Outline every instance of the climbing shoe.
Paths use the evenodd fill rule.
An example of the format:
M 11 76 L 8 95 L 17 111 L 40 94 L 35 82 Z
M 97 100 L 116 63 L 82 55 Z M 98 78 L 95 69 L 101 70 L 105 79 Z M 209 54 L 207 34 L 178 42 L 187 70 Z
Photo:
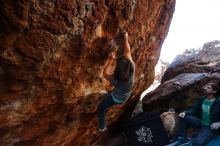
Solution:
M 99 129 L 99 132 L 104 132 L 108 129 L 105 127 L 103 129 Z

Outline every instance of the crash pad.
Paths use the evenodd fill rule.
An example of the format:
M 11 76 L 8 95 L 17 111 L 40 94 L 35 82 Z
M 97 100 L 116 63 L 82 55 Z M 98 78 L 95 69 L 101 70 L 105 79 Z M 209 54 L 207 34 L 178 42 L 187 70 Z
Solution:
M 209 142 L 206 146 L 220 146 L 220 135 L 218 136 Z M 166 145 L 167 146 L 177 146 L 178 145 L 178 141 L 174 142 L 170 144 Z M 193 146 L 192 143 L 188 143 L 190 144 L 186 144 L 183 146 Z
M 220 135 L 218 136 L 212 140 L 206 145 L 208 146 L 220 146 Z

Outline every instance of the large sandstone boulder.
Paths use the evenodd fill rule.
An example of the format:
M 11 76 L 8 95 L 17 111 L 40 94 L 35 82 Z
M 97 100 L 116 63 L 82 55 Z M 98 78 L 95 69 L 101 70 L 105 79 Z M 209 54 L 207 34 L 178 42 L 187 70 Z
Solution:
M 218 70 L 220 70 L 220 41 L 214 41 L 206 43 L 200 48 L 196 49 L 190 49 L 186 50 L 183 54 L 178 55 L 174 60 L 169 66 L 163 76 L 162 81 L 163 82 L 167 80 L 171 79 L 180 74 L 185 73 L 204 73 L 213 71 Z
M 218 83 L 220 80 L 220 73 L 216 72 L 212 72 L 214 73 L 184 73 L 179 75 L 174 78 L 162 83 L 158 88 L 148 94 L 142 99 L 144 112 L 145 111 L 157 111 L 161 112 L 169 110 L 170 108 L 174 108 L 177 112 L 187 108 L 191 107 L 197 98 L 203 96 L 203 92 L 202 88 L 205 84 L 209 82 L 213 82 Z
M 113 108 L 107 114 L 107 120 L 108 124 L 114 123 L 119 119 L 129 113 L 137 102 L 142 91 L 151 84 L 154 78 L 154 67 L 158 60 L 161 46 L 167 34 L 172 15 L 174 10 L 175 0 L 104 0 L 52 0 L 48 1 L 40 0 L 2 0 L 0 3 L 0 92 L 1 96 L 0 101 L 0 145 L 46 145 L 59 145 L 87 146 L 101 138 L 97 133 L 97 124 L 96 109 L 101 99 L 101 95 L 106 92 L 104 86 L 106 82 L 102 76 L 103 67 L 106 61 L 107 56 L 110 51 L 109 42 L 117 42 L 119 32 L 124 29 L 128 30 L 131 47 L 132 55 L 136 64 L 136 82 L 131 99 L 124 105 Z
M 161 85 L 155 90 L 146 95 L 143 99 L 143 106 L 145 111 L 150 111 L 154 110 L 159 111 L 165 111 L 169 109 L 169 108 L 173 108 L 179 111 L 191 106 L 194 103 L 195 99 L 201 97 L 203 94 L 202 87 L 208 82 L 213 82 L 220 83 L 220 41 L 215 41 L 204 44 L 202 48 L 196 50 L 192 49 L 186 51 L 182 54 L 176 57 L 176 58 L 171 64 L 165 72 L 164 76 L 163 76 Z

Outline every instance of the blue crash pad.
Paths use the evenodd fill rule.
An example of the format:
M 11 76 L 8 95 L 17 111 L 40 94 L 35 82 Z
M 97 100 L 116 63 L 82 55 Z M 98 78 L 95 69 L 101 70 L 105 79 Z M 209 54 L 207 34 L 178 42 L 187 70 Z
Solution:
M 206 146 L 220 146 L 220 135 L 218 136 L 214 139 L 209 142 Z
M 220 135 L 218 136 L 209 142 L 206 146 L 220 146 Z M 177 140 L 176 142 L 166 145 L 167 146 L 176 146 L 178 142 Z M 183 146 L 192 146 L 192 144 L 190 143 L 186 145 Z

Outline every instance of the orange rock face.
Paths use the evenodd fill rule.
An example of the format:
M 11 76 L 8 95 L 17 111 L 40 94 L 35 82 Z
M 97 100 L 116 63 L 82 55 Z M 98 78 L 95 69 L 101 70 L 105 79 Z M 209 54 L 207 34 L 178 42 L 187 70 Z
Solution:
M 168 30 L 174 9 L 175 0 L 159 0 L 155 1 L 145 0 L 101 0 L 97 1 L 93 0 L 53 0 L 49 1 L 37 0 L 8 0 L 6 1 L 0 1 L 0 92 L 1 96 L 0 101 L 0 145 L 46 145 L 60 145 L 87 146 L 100 139 L 97 133 L 97 123 L 96 108 L 101 100 L 101 96 L 105 91 L 104 87 L 106 83 L 102 75 L 103 67 L 106 61 L 108 54 L 111 50 L 109 43 L 112 39 L 116 41 L 119 32 L 124 29 L 128 31 L 132 54 L 136 65 L 136 81 L 132 96 L 128 102 L 124 105 L 115 107 L 110 109 L 107 115 L 107 124 L 115 123 L 124 113 L 128 109 L 138 101 L 140 93 L 152 83 L 154 75 L 154 67 L 157 62 L 160 53 L 160 49 Z

